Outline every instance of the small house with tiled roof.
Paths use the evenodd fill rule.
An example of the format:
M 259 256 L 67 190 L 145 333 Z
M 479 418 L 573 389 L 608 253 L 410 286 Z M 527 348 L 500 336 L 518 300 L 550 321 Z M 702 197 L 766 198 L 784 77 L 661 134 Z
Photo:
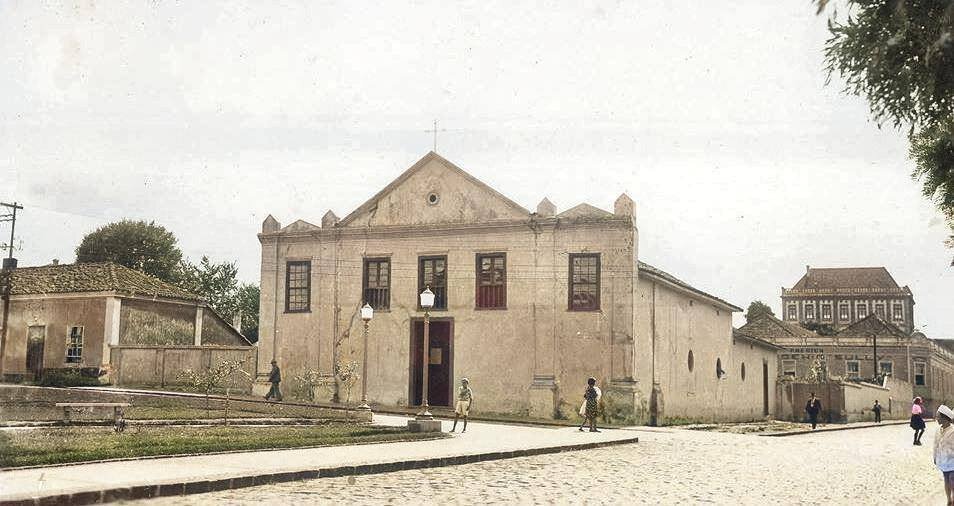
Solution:
M 436 153 L 430 152 L 342 219 L 331 211 L 315 210 L 321 224 L 294 219 L 284 228 L 273 216 L 265 218 L 259 238 L 262 247 L 258 387 L 265 392 L 270 360 L 275 359 L 288 377 L 311 373 L 327 383 L 328 400 L 346 400 L 347 392 L 337 372 L 353 364 L 361 371 L 366 358 L 367 398 L 373 405 L 415 407 L 424 404 L 423 373 L 427 370 L 427 402 L 432 409 L 451 409 L 459 379 L 467 377 L 479 398 L 474 411 L 548 418 L 576 416 L 588 376 L 596 377 L 615 418 L 636 423 L 664 423 L 668 417 L 705 421 L 760 419 L 770 412 L 776 376 L 774 350 L 764 342 L 732 336 L 732 315 L 742 308 L 639 260 L 635 204 L 625 193 L 616 199 L 611 211 L 583 202 L 561 210 L 546 197 L 530 211 Z M 366 303 L 374 309 L 365 344 L 360 309 Z M 434 293 L 434 306 L 425 313 L 418 295 L 426 289 Z M 429 346 L 423 345 L 426 315 Z
M 788 322 L 807 323 L 830 326 L 835 329 L 841 329 L 874 313 L 909 334 L 914 331 L 914 299 L 909 286 L 899 286 L 885 267 L 815 268 L 808 266 L 804 275 L 790 288 L 782 288 L 782 301 L 783 319 Z
M 147 378 L 153 371 L 142 361 L 128 358 L 138 353 L 129 350 L 136 348 L 150 358 L 166 352 L 160 350 L 177 348 L 181 351 L 192 348 L 215 346 L 250 348 L 250 343 L 234 328 L 225 322 L 197 295 L 138 271 L 111 263 L 79 263 L 18 268 L 12 271 L 10 285 L 10 306 L 3 357 L 3 376 L 7 379 L 37 379 L 47 370 L 76 368 L 86 371 L 112 370 L 119 373 L 112 381 L 127 379 L 126 383 L 148 384 Z M 125 353 L 126 366 L 120 368 L 117 363 Z

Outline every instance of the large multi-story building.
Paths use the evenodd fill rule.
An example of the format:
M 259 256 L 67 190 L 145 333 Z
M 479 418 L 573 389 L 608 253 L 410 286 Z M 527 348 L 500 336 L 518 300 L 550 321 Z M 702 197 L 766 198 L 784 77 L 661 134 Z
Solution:
M 840 330 L 873 314 L 896 326 L 907 334 L 914 332 L 914 298 L 908 286 L 900 287 L 884 267 L 844 268 L 814 268 L 807 266 L 805 275 L 791 288 L 782 288 L 782 320 L 789 322 L 829 325 L 836 330 Z

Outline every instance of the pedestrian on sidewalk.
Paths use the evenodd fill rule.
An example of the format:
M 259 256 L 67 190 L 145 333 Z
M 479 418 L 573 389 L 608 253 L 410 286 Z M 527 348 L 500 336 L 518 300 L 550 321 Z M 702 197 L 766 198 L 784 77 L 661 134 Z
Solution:
M 874 403 L 872 410 L 874 414 L 876 423 L 881 423 L 882 419 L 881 414 L 882 408 L 878 400 L 875 400 Z
M 472 405 L 473 399 L 473 392 L 469 385 L 469 380 L 466 378 L 461 378 L 461 385 L 458 392 L 458 400 L 455 407 L 455 414 L 453 426 L 451 432 L 455 432 L 459 416 L 463 418 L 463 424 L 462 433 L 466 432 L 469 410 Z
M 271 366 L 272 368 L 268 380 L 271 384 L 271 387 L 269 391 L 265 396 L 265 400 L 269 400 L 273 398 L 278 402 L 282 402 L 282 395 L 279 388 L 279 385 L 281 381 L 281 375 L 280 370 L 275 359 L 271 360 Z
M 942 404 L 938 409 L 935 418 L 940 426 L 935 435 L 934 448 L 934 463 L 943 474 L 947 501 L 948 506 L 954 506 L 954 429 L 951 428 L 952 420 L 954 420 L 954 410 L 947 406 Z
M 925 430 L 926 426 L 922 416 L 923 414 L 923 400 L 920 396 L 914 398 L 912 406 L 910 425 L 913 430 L 914 428 L 914 436 L 913 445 L 922 445 L 921 440 L 920 440 Z
M 587 379 L 587 385 L 583 398 L 583 405 L 581 408 L 581 413 L 583 416 L 583 421 L 578 431 L 583 431 L 587 421 L 591 422 L 589 432 L 600 432 L 596 427 L 596 419 L 598 411 L 598 401 L 601 393 L 596 385 L 596 380 L 593 376 Z
M 808 415 L 813 430 L 816 429 L 819 414 L 822 408 L 821 401 L 817 399 L 814 392 L 811 392 L 808 402 L 806 403 L 805 410 Z

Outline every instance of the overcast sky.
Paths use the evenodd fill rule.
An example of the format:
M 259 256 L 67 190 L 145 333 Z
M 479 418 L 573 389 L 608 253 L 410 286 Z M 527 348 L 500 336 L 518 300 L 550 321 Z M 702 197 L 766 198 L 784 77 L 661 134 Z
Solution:
M 758 298 L 780 311 L 780 287 L 793 285 L 809 266 L 884 266 L 916 295 L 916 323 L 931 337 L 954 337 L 954 274 L 943 221 L 913 181 L 903 133 L 872 124 L 864 100 L 842 95 L 838 82 L 826 87 L 822 50 L 828 31 L 809 2 L 588 2 L 582 7 L 566 7 L 567 2 L 474 2 L 468 7 L 452 7 L 450 2 L 366 2 L 238 3 L 153 1 L 56 3 L 28 1 L 0 2 L 0 200 L 24 202 L 17 230 L 21 266 L 70 261 L 83 234 L 120 218 L 155 220 L 176 233 L 186 257 L 237 261 L 243 280 L 258 281 L 260 254 L 256 233 L 269 212 L 285 225 L 299 218 L 316 223 L 328 209 L 343 217 L 432 149 L 431 121 L 440 120 L 437 152 L 529 209 L 548 196 L 562 211 L 583 201 L 608 209 L 624 190 L 638 203 L 640 258 L 741 307 Z M 4 243 L 9 224 L 0 224 Z

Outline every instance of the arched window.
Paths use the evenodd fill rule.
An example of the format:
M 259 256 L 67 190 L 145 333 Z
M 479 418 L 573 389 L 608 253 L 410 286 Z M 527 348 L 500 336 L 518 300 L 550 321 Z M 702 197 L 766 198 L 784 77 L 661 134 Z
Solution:
M 742 381 L 745 381 L 746 371 L 745 363 L 744 362 L 741 364 L 741 368 L 740 375 Z
M 688 354 L 688 368 L 690 372 L 692 372 L 694 367 L 694 359 L 692 350 L 690 350 Z

